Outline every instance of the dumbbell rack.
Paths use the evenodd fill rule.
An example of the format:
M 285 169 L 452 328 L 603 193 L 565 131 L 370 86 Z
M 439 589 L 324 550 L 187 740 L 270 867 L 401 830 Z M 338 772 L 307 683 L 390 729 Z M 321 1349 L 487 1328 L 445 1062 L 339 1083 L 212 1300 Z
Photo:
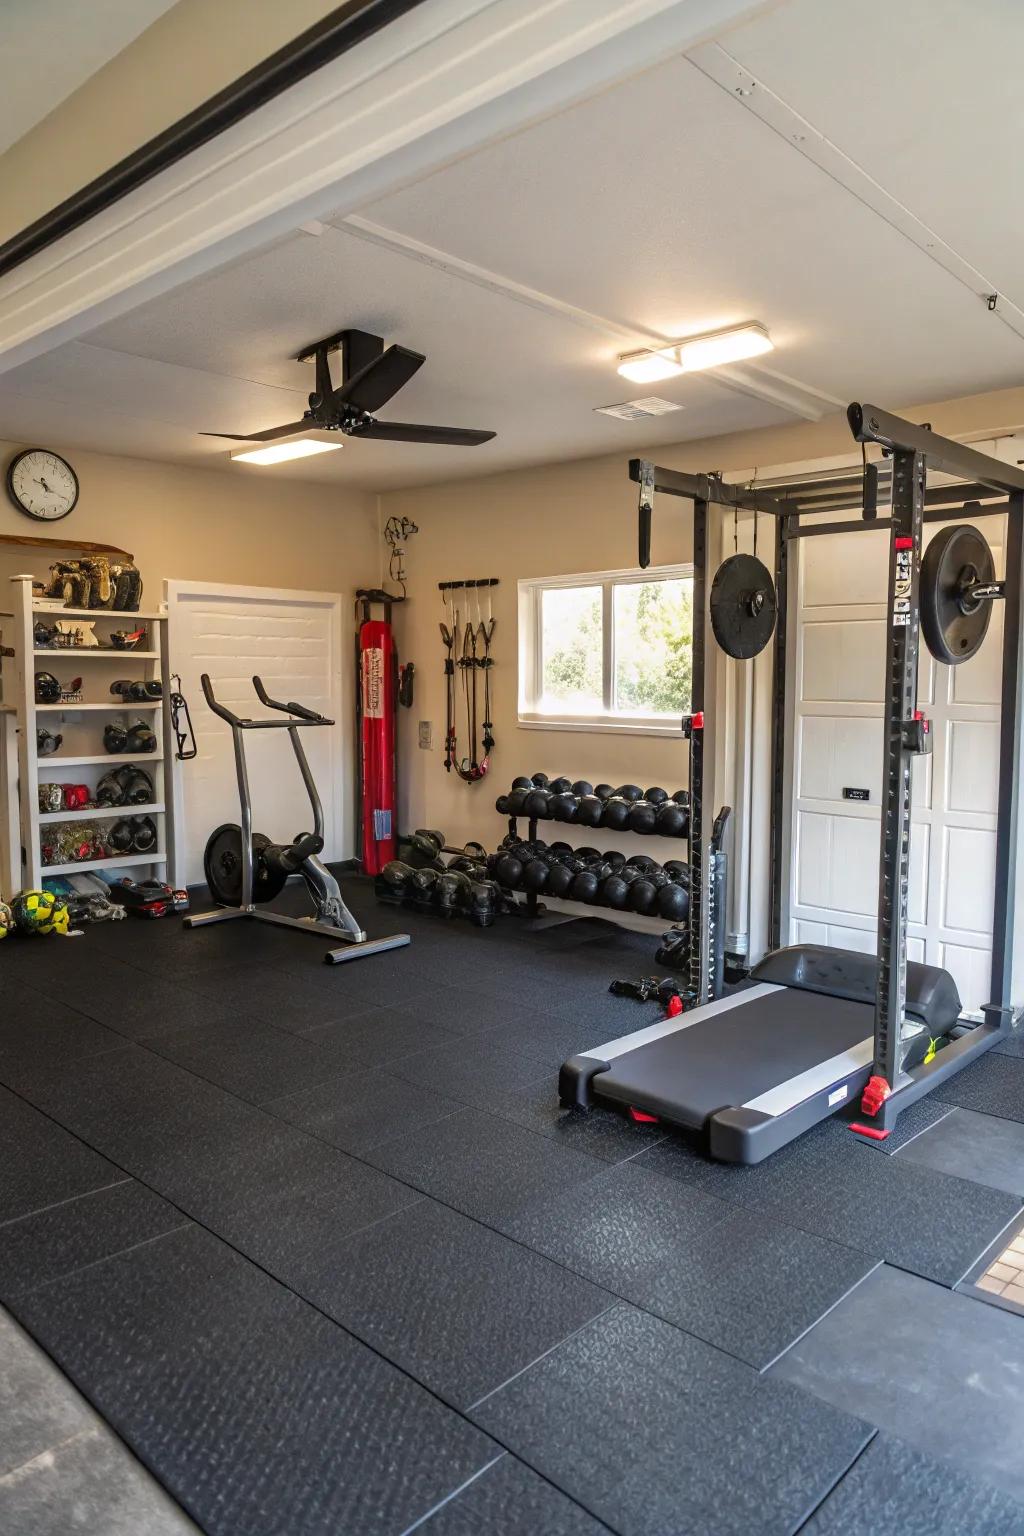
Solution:
M 33 598 L 31 574 L 12 577 L 13 611 L 0 615 L 14 620 L 14 669 L 4 669 L 4 705 L 14 709 L 17 737 L 22 888 L 38 888 L 44 878 L 93 870 L 130 871 L 139 878 L 159 878 L 178 885 L 174 863 L 173 804 L 168 744 L 174 741 L 167 684 L 170 675 L 166 608 L 133 612 L 53 606 Z M 47 865 L 41 861 L 41 830 L 49 823 L 116 821 L 127 815 L 152 817 L 158 828 L 157 848 L 147 852 Z M 143 768 L 153 776 L 155 799 L 149 804 L 41 813 L 37 785 L 52 779 L 73 782 L 66 770 L 75 769 L 75 779 L 94 790 L 100 777 L 111 768 L 128 762 Z M 102 728 L 110 719 L 151 719 L 158 745 L 153 753 L 111 754 L 102 749 Z M 35 647 L 35 622 L 79 619 L 94 624 L 99 646 Z M 35 697 L 35 671 L 48 670 L 63 678 L 82 675 L 85 703 L 38 704 Z M 164 694 L 161 700 L 127 703 L 109 695 L 110 682 L 122 677 L 163 679 Z M 74 741 L 50 756 L 37 753 L 37 729 L 41 727 L 75 737 L 99 734 L 98 751 L 87 738 L 77 751 Z M 147 650 L 119 650 L 110 645 L 109 632 L 142 624 L 147 628 Z

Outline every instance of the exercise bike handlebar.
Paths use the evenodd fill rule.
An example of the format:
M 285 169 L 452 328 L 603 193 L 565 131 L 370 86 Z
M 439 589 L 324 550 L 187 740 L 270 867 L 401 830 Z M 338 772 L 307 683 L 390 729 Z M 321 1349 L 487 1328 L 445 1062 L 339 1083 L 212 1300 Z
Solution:
M 216 698 L 209 675 L 204 672 L 200 679 L 203 693 L 209 708 L 232 727 L 241 729 L 258 728 L 287 728 L 302 725 L 333 725 L 335 721 L 296 703 L 281 703 L 269 697 L 259 676 L 255 675 L 251 678 L 259 700 L 268 707 L 297 718 L 286 720 L 260 720 L 239 716 Z

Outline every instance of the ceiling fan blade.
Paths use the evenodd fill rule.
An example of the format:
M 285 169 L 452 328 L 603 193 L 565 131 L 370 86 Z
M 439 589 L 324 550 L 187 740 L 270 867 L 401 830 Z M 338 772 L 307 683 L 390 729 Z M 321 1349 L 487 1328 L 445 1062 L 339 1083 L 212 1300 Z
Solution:
M 198 435 L 216 437 L 236 441 L 269 441 L 282 437 L 293 435 L 316 428 L 316 423 L 307 418 L 300 421 L 251 434 L 230 434 L 210 432 L 203 432 Z
M 398 345 L 392 345 L 334 391 L 330 398 L 329 408 L 334 411 L 343 406 L 349 406 L 371 415 L 390 400 L 412 377 L 425 361 L 425 356 Z
M 350 435 L 380 440 L 456 446 L 477 446 L 489 441 L 497 435 L 494 431 L 452 428 L 408 423 L 373 421 L 355 425 L 350 431 Z

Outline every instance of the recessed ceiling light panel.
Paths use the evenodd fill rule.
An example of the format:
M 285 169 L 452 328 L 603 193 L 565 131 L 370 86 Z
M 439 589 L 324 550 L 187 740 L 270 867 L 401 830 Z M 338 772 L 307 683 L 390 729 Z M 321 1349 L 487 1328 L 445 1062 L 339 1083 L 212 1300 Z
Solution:
M 635 382 L 648 383 L 690 372 L 700 371 L 755 357 L 773 350 L 773 344 L 765 328 L 756 322 L 686 339 L 658 349 L 647 349 L 619 357 L 618 374 Z
M 232 453 L 230 458 L 234 461 L 266 465 L 315 455 L 343 448 L 342 442 L 325 442 L 320 440 L 300 438 L 257 449 Z

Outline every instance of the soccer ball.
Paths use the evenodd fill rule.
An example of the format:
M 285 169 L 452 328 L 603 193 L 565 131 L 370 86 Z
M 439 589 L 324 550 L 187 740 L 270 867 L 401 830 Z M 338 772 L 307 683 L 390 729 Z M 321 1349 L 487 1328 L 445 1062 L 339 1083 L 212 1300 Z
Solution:
M 13 930 L 14 924 L 14 917 L 10 906 L 0 900 L 0 940 L 6 937 L 9 931 Z
M 21 931 L 32 934 L 68 933 L 69 917 L 66 903 L 50 891 L 42 890 L 30 890 L 15 896 L 12 906 L 15 925 Z

